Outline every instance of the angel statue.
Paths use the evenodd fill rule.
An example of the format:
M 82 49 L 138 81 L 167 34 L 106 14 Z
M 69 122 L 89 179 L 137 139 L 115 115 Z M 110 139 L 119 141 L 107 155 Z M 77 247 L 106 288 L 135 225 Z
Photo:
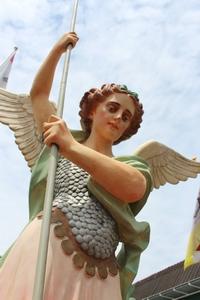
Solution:
M 173 150 L 155 141 L 148 142 L 143 145 L 132 154 L 127 156 L 113 157 L 112 146 L 119 143 L 137 133 L 142 121 L 143 107 L 136 93 L 128 89 L 125 85 L 115 84 L 105 84 L 98 88 L 92 88 L 84 94 L 80 102 L 80 119 L 82 131 L 69 130 L 68 125 L 56 115 L 56 108 L 49 100 L 49 96 L 57 63 L 69 44 L 75 46 L 78 40 L 76 33 L 68 33 L 63 35 L 53 47 L 37 73 L 29 95 L 17 95 L 1 89 L 0 94 L 0 121 L 10 127 L 14 131 L 16 143 L 27 161 L 32 173 L 29 193 L 30 221 L 9 251 L 2 257 L 0 272 L 0 299 L 13 300 L 32 300 L 35 269 L 41 224 L 43 216 L 43 206 L 48 168 L 49 149 L 52 144 L 57 144 L 59 151 L 55 181 L 45 282 L 43 300 L 127 300 L 134 299 L 132 282 L 137 272 L 141 253 L 148 245 L 150 232 L 148 223 L 136 221 L 135 217 L 145 204 L 150 193 L 153 188 L 158 188 L 168 182 L 175 184 L 190 177 L 196 177 L 200 170 L 200 163 L 187 159 Z M 114 252 L 121 241 L 121 249 L 116 257 Z

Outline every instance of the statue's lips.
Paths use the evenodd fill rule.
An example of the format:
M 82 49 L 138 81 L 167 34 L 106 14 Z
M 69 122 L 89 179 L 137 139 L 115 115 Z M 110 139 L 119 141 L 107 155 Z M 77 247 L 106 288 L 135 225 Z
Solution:
M 116 124 L 112 122 L 110 122 L 106 123 L 116 130 L 119 130 L 119 128 Z

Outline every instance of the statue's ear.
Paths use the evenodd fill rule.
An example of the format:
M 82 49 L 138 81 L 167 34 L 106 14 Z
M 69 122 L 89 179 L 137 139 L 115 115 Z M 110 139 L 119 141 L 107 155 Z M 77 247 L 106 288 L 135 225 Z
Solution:
M 93 109 L 88 115 L 88 119 L 92 121 L 95 113 Z

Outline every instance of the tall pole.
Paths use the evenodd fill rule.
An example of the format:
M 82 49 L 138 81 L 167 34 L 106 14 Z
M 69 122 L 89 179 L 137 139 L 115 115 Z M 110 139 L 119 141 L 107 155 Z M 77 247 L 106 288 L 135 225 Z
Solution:
M 53 198 L 54 190 L 54 185 L 56 169 L 57 163 L 58 149 L 56 145 L 52 145 L 51 150 L 49 162 L 49 167 L 47 181 L 46 191 L 44 205 L 43 216 L 41 228 L 40 239 L 39 243 L 37 263 L 36 268 L 34 285 L 33 296 L 32 300 L 43 300 L 43 296 L 45 280 L 46 267 L 48 248 L 51 215 Z M 60 86 L 58 104 L 57 113 L 59 117 L 62 117 L 63 113 L 65 94 L 68 74 L 71 52 L 72 47 L 70 44 L 67 49 L 65 54 L 63 71 Z M 72 18 L 71 20 L 70 31 L 73 32 L 75 31 L 75 26 L 78 4 L 78 0 L 74 0 Z

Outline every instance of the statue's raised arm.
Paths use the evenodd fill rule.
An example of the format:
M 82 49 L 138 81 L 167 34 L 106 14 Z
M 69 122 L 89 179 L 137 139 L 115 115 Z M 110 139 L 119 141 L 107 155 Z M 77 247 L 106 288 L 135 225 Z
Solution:
M 42 133 L 43 131 L 43 123 L 47 121 L 51 114 L 55 114 L 55 108 L 49 100 L 49 97 L 53 81 L 56 68 L 61 56 L 66 50 L 69 44 L 71 44 L 73 48 L 78 40 L 76 33 L 66 33 L 57 42 L 50 51 L 48 55 L 42 64 L 34 80 L 30 93 L 33 108 L 33 112 L 38 128 L 39 132 Z
M 29 167 L 32 168 L 39 156 L 43 145 L 42 142 L 43 122 L 47 121 L 50 115 L 57 112 L 56 111 L 55 105 L 49 101 L 49 96 L 51 89 L 55 71 L 58 62 L 62 54 L 66 49 L 67 45 L 72 44 L 74 47 L 78 39 L 75 33 L 67 33 L 60 38 L 58 42 L 54 45 L 49 54 L 41 66 L 35 78 L 31 89 L 30 94 L 16 94 L 0 88 L 0 122 L 8 126 L 14 133 L 15 137 L 15 141 L 27 162 Z

